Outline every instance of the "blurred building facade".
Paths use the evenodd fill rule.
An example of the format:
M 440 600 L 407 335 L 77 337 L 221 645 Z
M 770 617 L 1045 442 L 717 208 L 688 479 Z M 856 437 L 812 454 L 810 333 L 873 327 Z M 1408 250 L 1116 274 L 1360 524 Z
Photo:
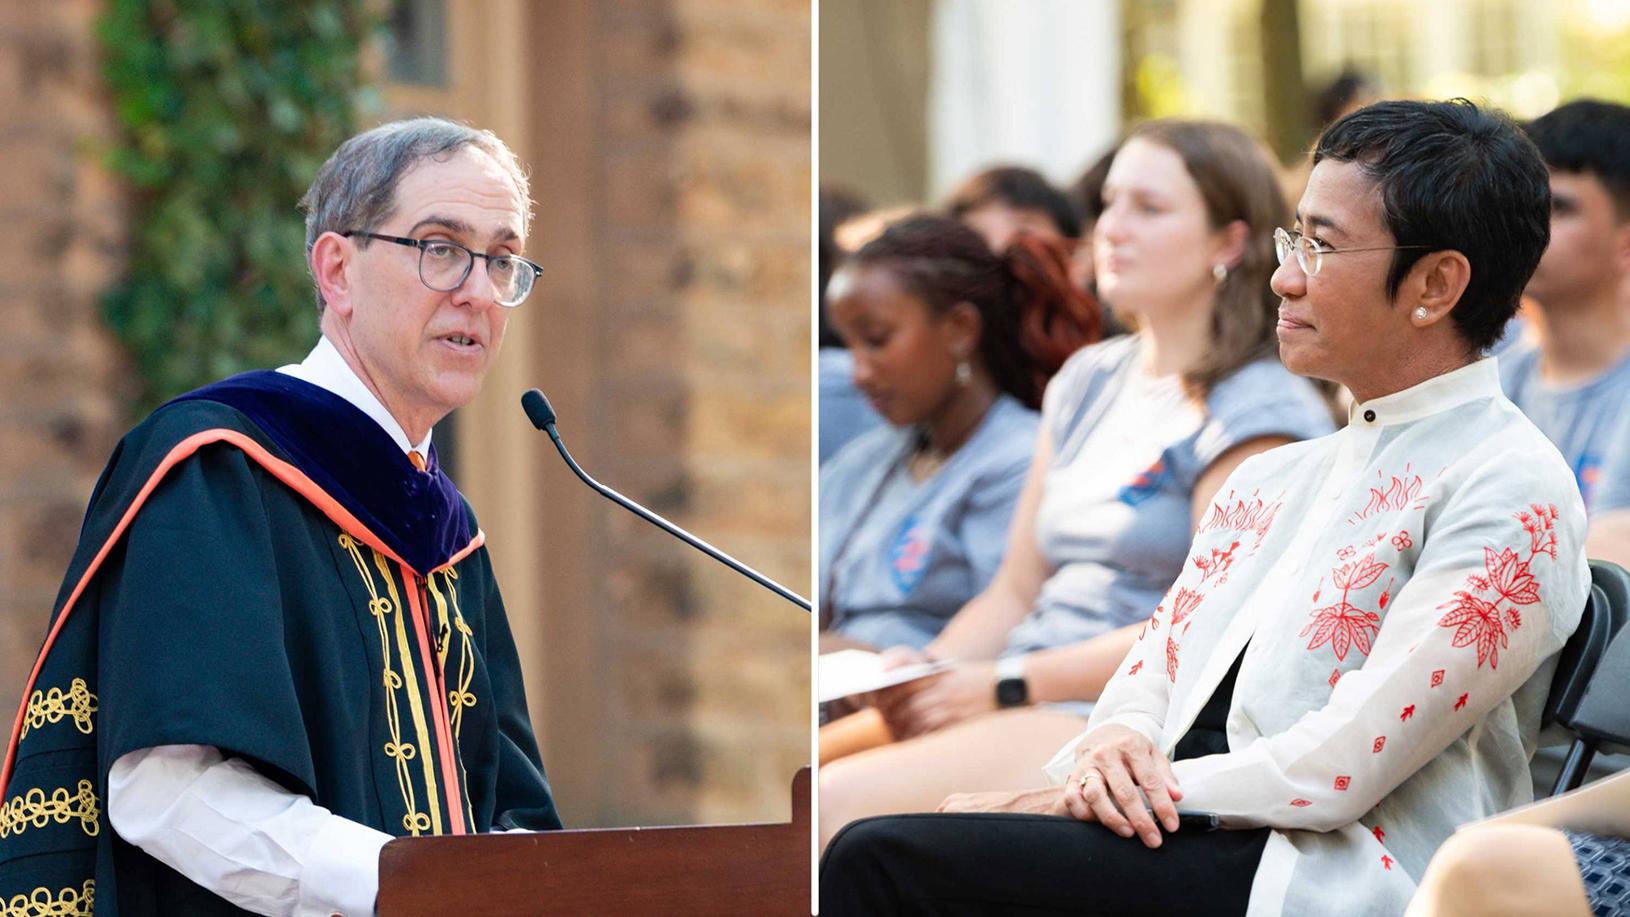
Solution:
M 466 120 L 502 135 L 530 167 L 537 208 L 527 254 L 546 268 L 538 290 L 511 321 L 506 349 L 479 399 L 438 428 L 437 438 L 486 531 L 527 675 L 531 713 L 564 816 L 572 827 L 786 819 L 790 776 L 809 760 L 809 617 L 583 489 L 518 409 L 519 394 L 534 385 L 550 394 L 567 444 L 592 474 L 807 595 L 810 588 L 810 9 L 807 0 L 539 0 L 404 0 L 391 6 L 391 36 L 378 53 L 384 103 L 375 121 L 427 112 Z M 128 421 L 128 370 L 101 324 L 97 295 L 117 274 L 129 213 L 93 153 L 113 128 L 98 74 L 95 0 L 38 5 L 0 4 L 0 206 L 15 235 L 0 275 L 0 313 L 12 330 L 0 347 L 0 706 L 14 710 L 99 468 Z
M 1314 138 L 1309 91 L 1350 67 L 1375 77 L 1386 96 L 1482 99 L 1527 119 L 1581 94 L 1630 103 L 1630 0 L 1446 0 L 1429 3 L 1385 0 L 924 0 L 878 5 L 856 0 L 825 0 L 821 6 L 821 180 L 854 188 L 879 205 L 938 201 L 960 178 L 998 161 L 1033 166 L 1060 184 L 1070 182 L 1128 126 L 1155 116 L 1209 117 L 1240 123 L 1262 135 L 1288 164 L 1299 158 Z

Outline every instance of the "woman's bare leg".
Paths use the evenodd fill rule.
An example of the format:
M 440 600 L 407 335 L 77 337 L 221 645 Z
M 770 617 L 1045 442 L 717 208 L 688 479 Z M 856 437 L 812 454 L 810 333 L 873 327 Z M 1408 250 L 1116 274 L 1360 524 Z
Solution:
M 1085 720 L 1077 716 L 1037 709 L 1017 709 L 983 715 L 930 734 L 845 757 L 820 768 L 819 823 L 822 850 L 839 829 L 853 820 L 874 815 L 933 811 L 951 793 L 1039 788 L 1046 783 L 1041 769 L 1058 749 L 1085 729 Z
M 1407 911 L 1408 917 L 1499 917 L 1503 915 L 1589 915 L 1591 911 L 1571 845 L 1560 831 L 1536 826 L 1497 824 L 1466 829 L 1450 837 L 1435 854 Z

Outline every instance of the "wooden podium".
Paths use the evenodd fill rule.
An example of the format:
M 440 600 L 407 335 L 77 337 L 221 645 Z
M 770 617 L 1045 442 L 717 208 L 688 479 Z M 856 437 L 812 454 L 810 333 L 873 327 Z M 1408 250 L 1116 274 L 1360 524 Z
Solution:
M 790 823 L 585 830 L 447 837 L 400 838 L 387 843 L 381 854 L 378 917 L 417 915 L 518 915 L 553 914 L 638 915 L 809 915 L 811 874 L 810 771 L 804 767 L 793 778 Z

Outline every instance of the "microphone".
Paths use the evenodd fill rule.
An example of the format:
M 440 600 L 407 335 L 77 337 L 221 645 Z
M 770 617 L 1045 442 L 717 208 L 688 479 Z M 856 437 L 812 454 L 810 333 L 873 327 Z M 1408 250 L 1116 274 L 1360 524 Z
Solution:
M 811 602 L 765 576 L 589 476 L 573 458 L 565 446 L 556 428 L 556 413 L 540 389 L 533 388 L 524 393 L 521 399 L 522 407 L 534 426 L 548 435 L 572 472 L 589 487 L 646 521 L 703 552 L 709 556 L 808 612 L 811 611 Z

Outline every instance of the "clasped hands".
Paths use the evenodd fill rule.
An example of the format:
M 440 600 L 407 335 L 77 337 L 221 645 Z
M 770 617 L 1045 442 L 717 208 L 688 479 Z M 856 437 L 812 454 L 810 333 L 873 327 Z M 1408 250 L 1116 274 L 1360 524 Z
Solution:
M 939 805 L 939 812 L 1004 812 L 1066 816 L 1100 823 L 1123 837 L 1139 837 L 1150 849 L 1162 846 L 1162 831 L 1175 832 L 1179 824 L 1176 802 L 1183 797 L 1168 760 L 1148 738 L 1128 727 L 1109 723 L 1087 734 L 1077 749 L 1074 768 L 1063 786 L 1021 791 L 954 794 Z

